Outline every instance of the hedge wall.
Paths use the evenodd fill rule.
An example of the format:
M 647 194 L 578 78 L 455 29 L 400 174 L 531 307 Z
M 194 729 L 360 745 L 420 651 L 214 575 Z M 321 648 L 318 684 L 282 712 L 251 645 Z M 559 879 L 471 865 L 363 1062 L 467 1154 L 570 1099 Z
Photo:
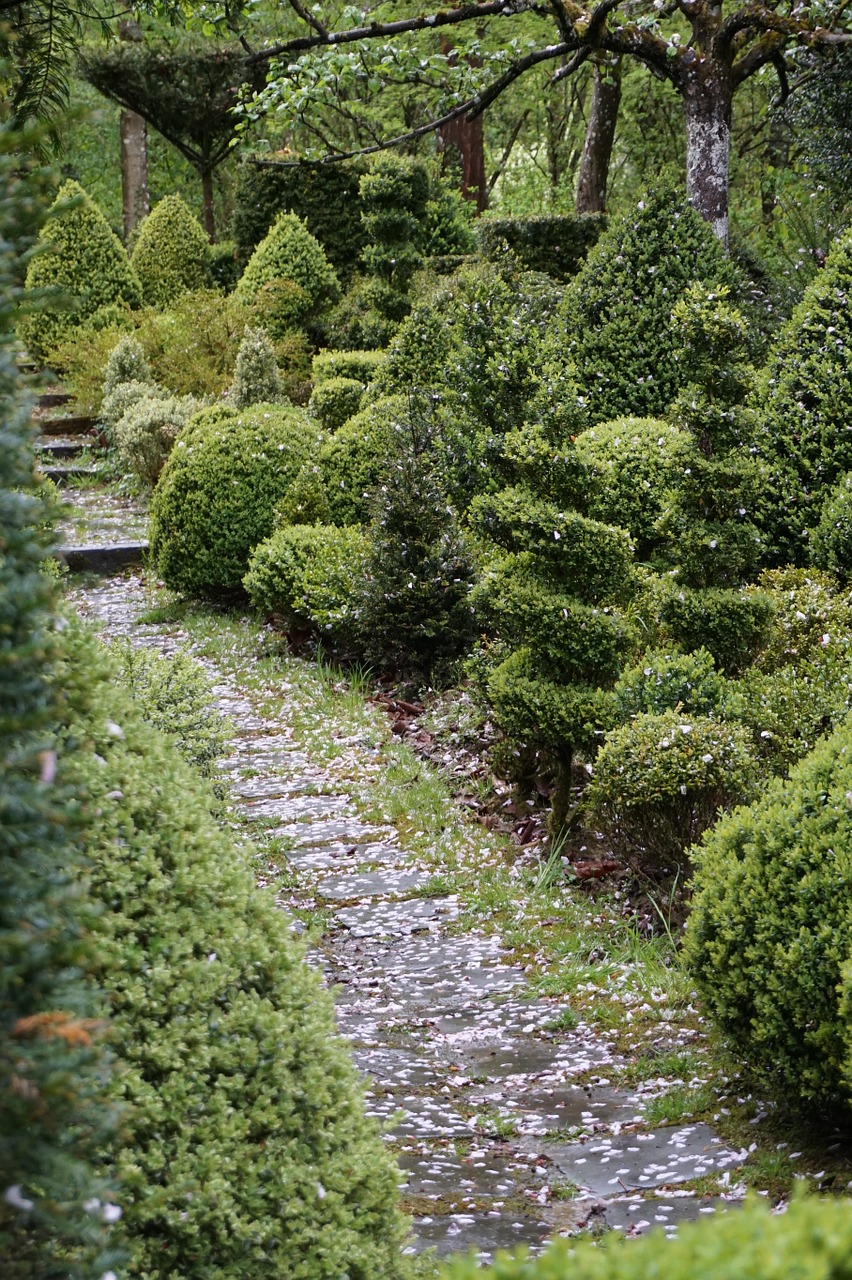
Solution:
M 530 216 L 511 218 L 484 217 L 476 225 L 477 242 L 481 253 L 490 259 L 499 259 L 507 246 L 526 269 L 546 273 L 560 280 L 566 280 L 572 277 L 607 225 L 607 216 L 599 214 L 583 215 L 557 215 L 545 217 Z

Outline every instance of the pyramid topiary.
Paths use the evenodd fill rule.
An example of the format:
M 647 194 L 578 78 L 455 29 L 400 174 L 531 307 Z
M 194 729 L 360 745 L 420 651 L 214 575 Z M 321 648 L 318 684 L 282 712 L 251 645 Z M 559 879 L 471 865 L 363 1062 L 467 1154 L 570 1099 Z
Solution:
M 323 305 L 337 297 L 339 290 L 337 277 L 322 247 L 295 214 L 282 214 L 275 222 L 267 235 L 255 249 L 235 290 L 235 298 L 254 307 L 260 320 L 273 338 L 281 337 L 289 330 L 300 327 L 313 319 Z
M 253 404 L 278 402 L 284 398 L 281 377 L 273 348 L 263 329 L 246 326 L 245 333 L 237 354 L 229 398 L 230 404 L 237 409 L 245 408 Z
M 759 455 L 767 464 L 771 475 L 766 494 L 764 522 L 770 540 L 769 557 L 773 564 L 806 564 L 808 559 L 807 532 L 818 524 L 825 495 L 852 466 L 852 425 L 848 409 L 852 399 L 852 323 L 848 304 L 852 283 L 852 233 L 847 233 L 835 243 L 822 270 L 818 273 L 782 330 L 759 379 L 753 402 L 759 420 L 755 441 Z
M 567 288 L 547 341 L 554 360 L 571 363 L 587 402 L 591 424 L 626 415 L 649 417 L 662 415 L 684 380 L 674 356 L 672 310 L 683 292 L 695 281 L 729 286 L 735 296 L 743 288 L 739 275 L 709 227 L 678 191 L 664 188 L 652 192 L 632 210 L 611 225 Z
M 33 289 L 53 288 L 72 310 L 60 310 L 59 305 L 26 318 L 20 326 L 21 339 L 33 357 L 41 361 L 80 325 L 104 308 L 120 302 L 136 309 L 143 303 L 141 285 L 123 247 L 98 208 L 75 181 L 68 180 L 61 188 L 39 236 L 45 251 L 33 259 L 27 272 L 27 287 Z
M 145 305 L 166 308 L 184 293 L 209 287 L 211 283 L 208 240 L 201 226 L 179 195 L 173 194 L 162 199 L 143 222 L 130 260 L 140 279 Z

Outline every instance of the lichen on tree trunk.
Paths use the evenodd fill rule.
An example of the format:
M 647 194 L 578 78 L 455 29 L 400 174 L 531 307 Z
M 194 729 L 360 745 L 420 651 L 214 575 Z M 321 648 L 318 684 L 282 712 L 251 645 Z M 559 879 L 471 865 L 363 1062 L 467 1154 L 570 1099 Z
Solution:
M 701 74 L 701 68 L 697 69 L 685 84 L 683 92 L 687 143 L 687 195 L 692 204 L 726 246 L 728 242 L 728 198 L 732 96 L 731 76 L 728 67 L 708 64 L 706 73 Z

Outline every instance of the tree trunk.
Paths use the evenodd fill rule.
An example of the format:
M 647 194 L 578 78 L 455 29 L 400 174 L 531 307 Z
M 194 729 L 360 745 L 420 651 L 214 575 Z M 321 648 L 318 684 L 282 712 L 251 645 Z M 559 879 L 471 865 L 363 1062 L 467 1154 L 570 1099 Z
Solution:
M 487 206 L 488 192 L 486 179 L 483 134 L 483 121 L 481 115 L 472 120 L 460 117 L 441 128 L 440 132 L 442 148 L 445 158 L 454 151 L 459 159 L 462 193 L 465 198 L 476 203 L 477 212 L 482 213 Z
M 147 126 L 143 117 L 125 108 L 120 114 L 120 140 L 124 237 L 127 244 L 135 227 L 150 212 L 150 201 L 148 181 Z M 118 22 L 119 38 L 127 43 L 140 43 L 144 37 L 138 22 L 129 19 Z
M 211 243 L 215 243 L 215 225 L 214 202 L 212 169 L 204 169 L 201 173 L 203 200 L 203 216 L 204 226 Z
M 580 164 L 575 203 L 576 213 L 581 214 L 605 212 L 608 175 L 618 117 L 621 94 L 621 62 L 617 57 L 613 62 L 601 61 L 595 63 L 591 107 Z
M 148 182 L 147 145 L 147 126 L 143 117 L 132 111 L 122 110 L 120 116 L 121 168 L 123 204 L 123 226 L 125 243 L 128 243 L 134 228 L 150 212 L 150 202 Z
M 728 243 L 728 198 L 731 124 L 733 87 L 729 68 L 715 63 L 709 57 L 700 60 L 683 85 L 687 148 L 687 194 L 690 201 L 726 247 Z
M 551 841 L 558 840 L 566 827 L 570 810 L 571 798 L 573 753 L 570 746 L 565 746 L 557 754 L 555 780 L 551 798 L 550 835 Z

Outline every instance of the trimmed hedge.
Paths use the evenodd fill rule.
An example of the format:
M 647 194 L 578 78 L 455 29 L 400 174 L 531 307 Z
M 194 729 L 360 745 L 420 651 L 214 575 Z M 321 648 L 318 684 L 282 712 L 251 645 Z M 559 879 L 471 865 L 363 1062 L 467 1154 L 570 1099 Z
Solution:
M 671 653 L 649 650 L 634 665 L 622 672 L 613 689 L 620 719 L 626 722 L 641 714 L 658 714 L 679 709 L 686 714 L 709 717 L 718 715 L 724 706 L 729 684 L 716 669 L 713 657 L 706 649 L 700 648 L 695 652 L 687 654 Z
M 339 377 L 358 380 L 366 385 L 373 381 L 377 371 L 386 356 L 383 351 L 356 351 L 322 350 L 313 357 L 312 366 L 312 374 L 315 387 L 323 383 Z
M 130 1249 L 131 1274 L 187 1280 L 262 1280 L 285 1275 L 296 1280 L 395 1280 L 403 1270 L 396 1170 L 374 1123 L 364 1116 L 361 1085 L 343 1042 L 336 1037 L 331 997 L 311 969 L 273 897 L 257 891 L 245 854 L 211 817 L 208 788 L 163 736 L 145 724 L 106 666 L 97 639 L 81 636 L 75 640 L 74 667 L 86 672 L 90 692 L 71 703 L 66 730 L 69 778 L 85 798 L 86 829 L 79 839 L 92 858 L 91 888 L 104 907 L 95 927 L 99 975 L 111 995 L 111 1013 L 121 1065 L 110 1095 L 127 1109 L 128 1122 L 117 1141 L 103 1149 L 104 1162 L 120 1179 L 123 1235 Z
M 318 431 L 302 411 L 292 407 L 260 405 L 241 412 L 221 407 L 200 411 L 189 423 L 169 457 L 152 500 L 150 530 L 151 558 L 168 586 L 190 593 L 216 592 L 240 587 L 252 550 L 272 532 L 275 509 L 299 471 L 317 449 Z
M 752 790 L 756 774 L 749 733 L 743 728 L 679 709 L 656 714 L 642 713 L 609 733 L 595 760 L 593 776 L 583 800 L 594 824 L 603 832 L 614 851 L 629 864 L 647 873 L 673 873 L 689 861 L 688 849 L 716 819 L 718 812 L 746 798 Z
M 244 584 L 252 603 L 263 612 L 282 617 L 288 629 L 306 629 L 342 642 L 351 641 L 358 632 L 358 604 L 365 580 L 368 544 L 360 528 L 341 528 L 324 525 L 295 525 L 277 531 L 254 550 Z
M 365 384 L 353 378 L 338 377 L 326 380 L 314 388 L 308 407 L 311 412 L 328 432 L 335 432 L 358 413 L 365 389 Z
M 137 309 L 142 303 L 141 285 L 122 245 L 97 207 L 76 182 L 70 180 L 61 187 L 39 236 L 39 243 L 45 250 L 32 259 L 27 271 L 26 284 L 29 290 L 53 289 L 59 292 L 60 304 L 25 317 L 20 326 L 21 340 L 35 359 L 46 362 L 50 352 L 98 312 L 117 303 Z M 72 309 L 62 310 L 63 301 Z
M 757 801 L 722 820 L 697 851 L 693 907 L 686 938 L 686 957 L 709 1016 L 766 1092 L 788 1107 L 849 1108 L 852 1097 L 852 903 L 849 888 L 852 878 L 850 799 L 852 795 L 852 733 L 845 723 L 792 769 L 788 781 L 774 780 Z
M 817 566 L 830 571 L 847 581 L 852 577 L 852 472 L 847 472 L 829 492 L 823 504 L 818 524 L 811 532 L 812 559 Z
M 173 194 L 161 199 L 143 222 L 131 256 L 131 264 L 139 276 L 145 305 L 160 308 L 167 308 L 183 294 L 209 287 L 212 281 L 209 263 L 209 243 L 202 227 L 179 195 Z
M 719 669 L 727 675 L 736 675 L 752 662 L 768 637 L 775 606 L 770 596 L 763 592 L 747 592 L 722 588 L 709 588 L 705 590 L 684 589 L 672 593 L 662 606 L 661 616 L 667 628 L 678 645 L 688 652 L 705 648 L 711 653 Z
M 852 1237 L 852 1206 L 846 1201 L 813 1198 L 794 1201 L 783 1215 L 771 1215 L 765 1203 L 756 1200 L 736 1212 L 722 1213 L 680 1227 L 675 1239 L 665 1239 L 658 1229 L 642 1239 L 627 1241 L 556 1241 L 541 1257 L 531 1258 L 525 1251 L 513 1256 L 503 1255 L 484 1269 L 474 1257 L 452 1259 L 441 1271 L 442 1280 L 661 1280 L 766 1280 L 848 1280 Z
M 546 274 L 564 282 L 574 275 L 607 226 L 606 214 L 510 217 L 485 216 L 477 221 L 475 229 L 479 251 L 487 258 L 498 261 L 509 251 L 525 269 Z
M 359 412 L 322 443 L 317 461 L 326 492 L 331 522 L 340 525 L 368 523 L 371 517 L 375 492 L 380 484 L 387 479 L 409 411 L 409 403 L 405 397 L 395 396 L 379 400 Z

